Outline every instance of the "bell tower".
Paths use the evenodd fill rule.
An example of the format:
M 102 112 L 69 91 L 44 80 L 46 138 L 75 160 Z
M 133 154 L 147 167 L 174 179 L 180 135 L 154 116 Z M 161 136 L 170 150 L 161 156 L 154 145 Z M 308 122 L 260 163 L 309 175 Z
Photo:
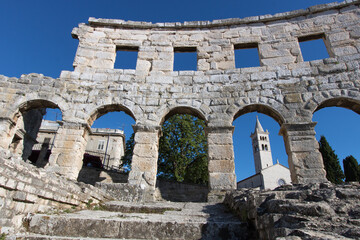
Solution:
M 255 129 L 254 133 L 251 134 L 252 143 L 255 166 L 256 173 L 258 173 L 263 169 L 272 166 L 273 164 L 269 138 L 269 132 L 266 130 L 265 132 L 263 129 L 257 116 L 256 122 Z

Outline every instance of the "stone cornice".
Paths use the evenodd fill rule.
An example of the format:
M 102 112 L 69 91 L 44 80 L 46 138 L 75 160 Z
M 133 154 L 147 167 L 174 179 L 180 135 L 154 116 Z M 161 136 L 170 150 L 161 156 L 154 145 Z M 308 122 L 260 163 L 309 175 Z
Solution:
M 265 23 L 269 22 L 289 19 L 304 16 L 310 15 L 316 13 L 323 12 L 331 10 L 343 8 L 352 5 L 359 4 L 360 0 L 347 0 L 339 3 L 337 2 L 312 6 L 306 9 L 295 10 L 287 12 L 274 14 L 275 15 L 268 14 L 264 15 L 247 17 L 243 18 L 234 18 L 222 19 L 210 21 L 196 21 L 174 22 L 167 22 L 157 23 L 138 21 L 127 21 L 119 19 L 107 19 L 90 17 L 88 21 L 91 26 L 102 26 L 119 28 L 142 29 L 173 29 L 206 28 L 225 27 L 229 26 L 246 24 L 259 23 Z

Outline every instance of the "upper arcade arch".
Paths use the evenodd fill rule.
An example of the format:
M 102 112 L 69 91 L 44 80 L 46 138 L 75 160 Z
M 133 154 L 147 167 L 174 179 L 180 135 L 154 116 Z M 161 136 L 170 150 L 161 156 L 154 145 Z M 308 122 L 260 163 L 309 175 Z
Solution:
M 205 121 L 206 125 L 207 124 L 207 120 L 204 113 L 203 113 L 199 110 L 192 107 L 186 106 L 179 106 L 171 109 L 167 109 L 166 112 L 161 113 L 160 115 L 161 117 L 159 125 L 161 125 L 168 119 L 174 115 L 179 114 L 188 114 L 196 117 L 200 119 Z
M 20 112 L 25 112 L 32 109 L 41 108 L 57 108 L 61 110 L 61 108 L 55 103 L 51 101 L 43 99 L 34 99 L 25 102 L 21 104 L 20 104 L 18 108 Z
M 52 100 L 54 99 L 33 98 L 32 99 L 28 99 L 24 100 L 17 104 L 15 104 L 9 105 L 9 111 L 8 109 L 9 114 L 8 118 L 9 117 L 13 119 L 16 115 L 20 113 L 24 113 L 30 110 L 37 109 L 47 109 L 45 108 L 59 109 L 61 112 L 63 116 L 64 114 L 64 109 L 67 109 L 67 104 L 64 104 L 64 102 L 58 99 Z M 60 102 L 60 104 L 57 103 Z
M 285 121 L 284 117 L 277 111 L 273 108 L 269 106 L 262 104 L 253 104 L 251 105 L 245 106 L 237 111 L 233 118 L 233 120 L 235 120 L 239 117 L 245 114 L 253 112 L 258 112 L 266 115 L 271 117 L 281 126 Z
M 133 112 L 128 108 L 120 104 L 107 104 L 109 105 L 105 105 L 95 108 L 97 109 L 92 110 L 90 116 L 87 121 L 87 124 L 91 127 L 95 120 L 106 114 L 110 112 L 115 112 L 115 111 L 119 112 L 123 111 L 124 112 L 136 121 L 136 118 Z
M 353 111 L 358 114 L 360 114 L 360 100 L 353 99 L 346 97 L 336 97 L 338 98 L 334 98 L 328 99 L 320 103 L 313 112 L 314 113 L 319 110 L 328 107 L 340 107 L 348 109 Z

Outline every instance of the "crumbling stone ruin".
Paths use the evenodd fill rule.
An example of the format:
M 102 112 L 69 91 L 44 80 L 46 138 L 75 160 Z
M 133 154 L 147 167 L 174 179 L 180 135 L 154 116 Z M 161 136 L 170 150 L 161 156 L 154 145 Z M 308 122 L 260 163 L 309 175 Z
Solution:
M 360 42 L 360 12 L 358 0 L 348 0 L 343 2 L 316 6 L 306 9 L 277 14 L 235 19 L 173 23 L 155 23 L 89 18 L 88 24 L 81 24 L 72 31 L 72 36 L 80 41 L 74 61 L 74 71 L 63 71 L 58 79 L 36 74 L 23 75 L 19 78 L 0 76 L 1 87 L 0 102 L 0 146 L 3 150 L 4 171 L 1 171 L 1 212 L 7 212 L 5 226 L 12 226 L 14 217 L 43 210 L 38 206 L 67 207 L 81 207 L 86 201 L 86 196 L 78 203 L 69 202 L 70 197 L 79 198 L 81 190 L 71 190 L 72 194 L 59 197 L 64 191 L 46 176 L 58 176 L 75 188 L 87 142 L 91 125 L 99 117 L 111 111 L 123 111 L 134 118 L 135 145 L 131 171 L 126 184 L 103 185 L 103 190 L 93 189 L 99 194 L 97 202 L 108 198 L 105 188 L 122 196 L 122 200 L 145 202 L 156 199 L 155 194 L 159 137 L 161 133 L 161 124 L 170 116 L 177 113 L 189 113 L 207 121 L 209 172 L 208 201 L 219 201 L 225 192 L 236 188 L 232 134 L 234 130 L 232 122 L 241 115 L 256 111 L 270 116 L 279 123 L 284 140 L 293 184 L 316 186 L 321 189 L 327 181 L 314 130 L 316 123 L 312 121 L 313 113 L 322 108 L 334 106 L 348 108 L 360 114 L 360 80 L 359 76 Z M 38 176 L 21 177 L 21 171 L 34 171 L 25 164 L 14 160 L 21 156 L 25 159 L 31 149 L 39 127 L 43 108 L 60 108 L 63 117 L 48 164 L 38 172 Z M 304 62 L 299 42 L 321 38 L 325 44 L 330 58 Z M 261 67 L 235 68 L 234 49 L 253 48 L 258 50 Z M 173 71 L 174 52 L 196 51 L 197 59 L 197 71 Z M 138 55 L 135 69 L 114 69 L 116 53 L 121 50 L 136 51 Z M 278 233 L 271 235 L 262 234 L 260 238 L 269 239 L 291 235 L 290 227 L 283 226 L 286 230 L 277 231 L 276 221 L 280 219 L 274 217 L 269 224 L 252 224 L 257 229 L 266 229 Z M 351 209 L 352 225 L 357 229 L 354 234 L 338 233 L 345 238 L 358 238 L 358 209 Z M 43 186 L 51 186 L 51 193 L 38 193 Z M 227 233 L 228 239 L 236 238 L 236 233 Z M 217 234 L 224 233 L 226 228 L 219 227 Z M 277 212 L 265 202 L 266 209 Z M 36 112 L 30 120 L 28 116 L 30 111 Z M 28 222 L 27 229 L 31 231 L 32 221 Z M 146 235 L 128 237 L 150 238 Z M 25 187 L 37 183 L 39 187 Z M 34 229 L 37 234 L 48 234 Z M 360 190 L 357 184 L 352 191 Z M 282 205 L 278 202 L 273 202 L 277 207 Z M 83 237 L 72 233 L 71 237 Z M 170 236 L 158 236 L 164 240 Z M 200 232 L 209 234 L 200 227 Z

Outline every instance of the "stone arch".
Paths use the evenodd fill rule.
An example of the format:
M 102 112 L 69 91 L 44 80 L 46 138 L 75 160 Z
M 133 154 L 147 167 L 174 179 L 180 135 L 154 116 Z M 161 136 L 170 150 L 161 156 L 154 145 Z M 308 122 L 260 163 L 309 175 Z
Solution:
M 204 113 L 200 110 L 196 108 L 188 106 L 177 106 L 170 109 L 168 107 L 161 116 L 159 125 L 164 131 L 164 126 L 169 119 L 174 116 L 178 114 L 182 115 L 183 114 L 187 114 L 197 118 L 203 121 L 205 125 L 204 129 L 202 127 L 197 130 L 201 130 L 201 134 L 199 131 L 199 135 L 206 136 L 207 119 Z M 187 196 L 182 188 L 171 190 L 171 194 L 163 194 L 165 200 L 172 200 L 182 198 L 184 202 L 184 197 L 179 196 L 186 196 L 185 198 L 189 201 L 195 197 L 204 201 L 206 198 L 204 192 L 208 193 L 207 186 L 203 185 L 198 185 L 200 191 L 198 196 Z M 193 165 L 186 165 L 186 172 L 196 171 L 198 176 L 203 176 L 202 174 L 208 174 L 207 170 L 205 170 L 198 168 L 193 168 Z M 169 191 L 165 189 L 167 188 L 163 188 L 163 184 L 160 180 L 157 184 L 157 186 L 160 192 L 165 191 Z M 177 152 L 182 144 L 177 145 L 172 145 L 172 152 Z M 159 158 L 158 156 L 157 161 L 158 166 L 162 166 L 161 165 L 162 160 L 167 159 L 175 159 L 171 157 L 169 158 Z M 157 177 L 162 173 L 157 170 Z M 161 142 L 161 138 L 159 138 L 159 142 Z M 201 175 L 199 171 L 203 171 Z M 194 135 L 194 132 L 190 133 Z M 163 136 L 167 134 L 161 134 Z M 160 145 L 158 149 L 160 151 Z M 205 139 L 206 143 L 208 141 Z M 207 163 L 207 158 L 205 160 Z M 201 162 L 204 163 L 202 159 Z
M 353 111 L 358 114 L 360 114 L 360 100 L 358 100 L 346 97 L 337 97 L 335 98 L 327 99 L 323 101 L 319 104 L 312 110 L 312 113 L 314 113 L 319 110 L 328 107 L 340 107 L 348 109 Z
M 166 111 L 161 114 L 162 117 L 160 119 L 159 125 L 161 125 L 168 119 L 172 116 L 178 114 L 189 114 L 199 118 L 200 119 L 205 121 L 206 125 L 207 125 L 208 122 L 206 116 L 202 111 L 192 107 L 186 106 L 178 106 L 171 109 L 167 108 Z
M 280 126 L 285 122 L 285 118 L 282 116 L 280 112 L 269 106 L 262 104 L 251 104 L 253 105 L 249 105 L 245 106 L 237 111 L 234 115 L 233 117 L 233 121 L 235 120 L 242 115 L 253 112 L 257 112 L 262 113 L 273 118 Z
M 53 109 L 57 108 L 62 112 L 60 113 L 64 114 L 64 110 L 67 107 L 62 104 L 58 104 L 57 101 L 39 98 L 35 98 L 33 99 L 28 99 L 18 104 L 11 108 L 9 117 L 13 119 L 20 113 L 24 113 L 25 112 L 33 109 L 46 108 L 53 108 Z
M 276 109 L 270 106 L 262 104 L 252 104 L 243 107 L 234 114 L 233 121 L 233 125 L 235 126 L 233 138 L 234 158 L 235 167 L 237 172 L 237 181 L 241 182 L 238 186 L 243 187 L 253 181 L 258 183 L 261 188 L 266 188 L 270 186 L 275 187 L 274 182 L 276 180 L 269 176 L 259 179 L 256 178 L 256 174 L 263 173 L 262 171 L 268 166 L 275 165 L 274 158 L 277 154 L 280 158 L 279 159 L 289 163 L 289 158 L 288 153 L 286 150 L 286 142 L 284 137 L 277 136 L 278 132 L 286 121 L 283 115 Z M 271 138 L 271 144 L 267 137 L 258 135 L 261 141 L 254 140 L 253 135 L 255 132 L 253 127 L 256 122 L 241 122 L 246 125 L 250 132 L 242 131 L 236 131 L 237 127 L 244 126 L 239 124 L 239 122 L 235 123 L 235 120 L 242 116 L 247 115 L 254 112 L 261 113 L 275 121 L 278 125 L 277 130 L 271 128 L 276 127 L 263 125 L 264 130 L 269 129 L 271 135 L 274 134 Z M 244 168 L 244 166 L 248 166 L 249 169 L 255 166 L 253 170 L 255 172 L 244 174 L 239 170 Z M 258 154 L 259 150 L 273 153 L 269 155 L 264 155 Z M 286 179 L 290 179 L 291 171 L 287 175 Z M 264 124 L 263 119 L 260 119 L 261 123 Z M 243 121 L 244 117 L 238 120 Z M 241 145 L 243 141 L 247 143 Z M 250 115 L 252 120 L 254 116 Z M 267 143 L 261 142 L 262 141 L 267 141 Z M 277 169 L 276 165 L 273 169 Z M 282 155 L 286 152 L 287 155 Z
M 28 99 L 16 105 L 10 110 L 11 114 L 10 115 L 12 119 L 14 126 L 9 133 L 10 138 L 9 141 L 9 149 L 13 152 L 22 155 L 23 160 L 31 159 L 31 161 L 39 167 L 43 167 L 46 162 L 47 157 L 41 158 L 41 161 L 37 156 L 33 156 L 33 147 L 37 144 L 41 145 L 41 151 L 43 150 L 42 141 L 41 139 L 39 143 L 38 136 L 43 116 L 45 113 L 44 109 L 48 108 L 59 109 L 63 116 L 63 108 L 53 101 L 47 99 L 39 98 L 35 98 L 31 99 Z M 49 146 L 47 144 L 47 149 L 44 149 L 45 153 L 43 154 L 48 154 Z M 50 141 L 46 142 L 49 144 Z M 40 148 L 40 146 L 36 147 Z
M 94 122 L 95 120 L 104 115 L 110 112 L 118 111 L 122 111 L 129 115 L 130 116 L 136 121 L 137 120 L 133 112 L 128 108 L 121 104 L 108 104 L 99 107 L 92 111 L 89 118 L 87 119 L 87 123 L 90 127 Z

